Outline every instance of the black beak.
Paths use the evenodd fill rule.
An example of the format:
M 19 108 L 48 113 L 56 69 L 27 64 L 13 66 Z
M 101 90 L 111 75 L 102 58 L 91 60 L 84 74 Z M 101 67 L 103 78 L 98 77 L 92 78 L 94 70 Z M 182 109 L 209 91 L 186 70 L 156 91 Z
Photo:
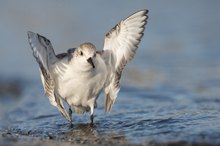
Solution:
M 87 58 L 87 62 L 91 64 L 94 69 L 95 67 L 95 66 L 91 57 L 88 59 Z

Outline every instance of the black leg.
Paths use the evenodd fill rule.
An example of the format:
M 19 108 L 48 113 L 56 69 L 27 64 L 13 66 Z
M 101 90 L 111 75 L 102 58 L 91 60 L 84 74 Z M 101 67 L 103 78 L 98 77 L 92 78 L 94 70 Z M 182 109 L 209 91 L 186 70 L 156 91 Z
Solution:
M 70 128 L 74 127 L 73 126 L 72 121 L 72 111 L 70 106 L 69 108 L 69 116 L 71 120 L 70 123 Z
M 69 109 L 69 115 L 71 119 L 72 122 L 72 111 L 70 106 Z
M 90 122 L 91 120 L 90 125 L 93 126 L 94 124 L 93 120 L 94 122 L 94 116 L 92 115 L 94 114 L 90 115 Z
M 94 106 L 91 106 L 90 109 L 91 114 L 90 115 L 90 122 L 91 120 L 90 125 L 92 128 L 94 125 Z

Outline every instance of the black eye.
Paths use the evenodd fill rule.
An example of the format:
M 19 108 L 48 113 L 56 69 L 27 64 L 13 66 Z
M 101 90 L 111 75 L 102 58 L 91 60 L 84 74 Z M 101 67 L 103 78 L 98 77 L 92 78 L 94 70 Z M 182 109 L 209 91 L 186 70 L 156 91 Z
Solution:
M 83 52 L 81 51 L 80 50 L 80 55 L 83 56 Z

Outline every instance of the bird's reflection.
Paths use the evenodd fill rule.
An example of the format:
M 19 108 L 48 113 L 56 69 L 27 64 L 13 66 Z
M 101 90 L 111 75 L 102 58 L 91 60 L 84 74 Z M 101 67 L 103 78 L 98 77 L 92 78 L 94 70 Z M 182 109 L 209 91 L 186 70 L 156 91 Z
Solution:
M 80 123 L 78 124 L 74 124 L 70 130 L 64 134 L 64 139 L 72 140 L 76 140 L 76 139 L 80 141 L 91 141 L 100 142 L 104 140 L 106 141 L 106 140 L 110 142 L 121 141 L 125 141 L 125 136 L 120 134 L 116 134 L 116 132 L 114 132 L 106 133 L 101 130 L 102 129 L 100 124 L 98 123 L 92 125 L 89 123 Z
M 98 139 L 96 138 L 100 137 L 100 135 L 96 129 L 96 125 L 93 124 L 92 126 L 90 123 L 78 123 L 80 124 L 75 124 L 71 125 L 69 129 L 71 129 L 63 135 L 66 137 L 70 137 L 69 138 L 73 137 L 75 138 L 77 137 L 81 139 L 87 139 L 85 140 L 94 139 Z

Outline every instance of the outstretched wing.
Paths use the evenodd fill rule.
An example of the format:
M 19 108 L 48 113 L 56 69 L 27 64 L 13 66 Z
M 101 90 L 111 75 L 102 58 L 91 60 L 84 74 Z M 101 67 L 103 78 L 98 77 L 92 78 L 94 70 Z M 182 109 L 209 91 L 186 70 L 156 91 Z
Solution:
M 31 47 L 33 51 L 33 55 L 38 63 L 40 68 L 41 74 L 41 78 L 45 93 L 48 97 L 51 104 L 57 107 L 61 114 L 70 121 L 70 118 L 65 109 L 61 98 L 57 97 L 54 92 L 55 88 L 55 85 L 54 80 L 51 74 L 51 65 L 61 58 L 67 54 L 60 54 L 56 56 L 50 41 L 46 38 L 36 33 L 30 32 L 29 30 L 28 35 L 28 39 Z
M 105 91 L 106 96 L 105 101 L 105 109 L 106 111 L 110 111 L 116 99 L 118 93 L 120 89 L 120 85 L 119 84 L 121 76 L 122 71 L 125 66 L 134 56 L 143 35 L 143 34 L 145 27 L 146 22 L 147 24 L 148 15 L 147 17 L 148 10 L 142 10 L 135 13 L 119 23 L 107 33 L 105 37 L 103 57 L 107 64 L 108 64 L 110 73 L 109 74 L 109 79 L 106 84 Z
M 30 44 L 33 51 L 33 55 L 39 64 L 40 65 L 48 72 L 49 72 L 49 68 L 51 64 L 55 63 L 57 60 L 57 58 L 54 51 L 50 41 L 46 38 L 43 36 L 39 35 L 39 34 L 28 31 L 28 36 L 29 44 Z

